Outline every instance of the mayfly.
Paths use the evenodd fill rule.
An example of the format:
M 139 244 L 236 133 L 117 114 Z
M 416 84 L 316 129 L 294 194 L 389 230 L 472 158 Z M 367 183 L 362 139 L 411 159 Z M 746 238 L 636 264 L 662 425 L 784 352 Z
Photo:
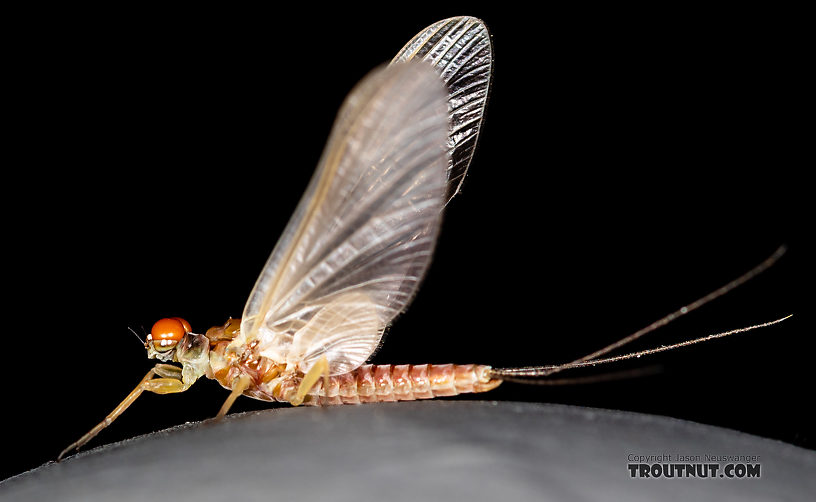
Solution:
M 624 356 L 598 359 L 604 354 L 735 288 L 772 264 L 781 251 L 736 280 L 629 337 L 568 365 L 506 369 L 474 364 L 375 365 L 365 364 L 381 342 L 386 327 L 410 303 L 429 265 L 445 205 L 458 192 L 472 158 L 487 101 L 492 65 L 491 39 L 483 22 L 467 16 L 438 21 L 418 34 L 398 54 L 390 65 L 374 70 L 353 89 L 340 110 L 317 170 L 249 296 L 242 317 L 197 335 L 182 317 L 158 320 L 145 340 L 148 357 L 160 361 L 108 417 L 59 455 L 78 449 L 109 425 L 145 391 L 163 394 L 184 392 L 203 376 L 217 381 L 231 392 L 217 415 L 222 418 L 239 395 L 297 405 L 343 404 L 411 400 L 489 391 L 505 381 L 534 381 L 563 369 L 639 356 L 771 324 L 777 321 Z

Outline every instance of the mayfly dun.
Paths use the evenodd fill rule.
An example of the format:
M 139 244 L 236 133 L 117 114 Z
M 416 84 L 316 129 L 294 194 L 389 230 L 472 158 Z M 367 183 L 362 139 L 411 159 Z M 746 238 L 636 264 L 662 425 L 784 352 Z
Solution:
M 444 207 L 459 190 L 473 156 L 487 100 L 492 70 L 491 40 L 484 24 L 476 18 L 458 17 L 437 22 L 416 35 L 388 65 L 374 70 L 354 88 L 341 108 L 316 172 L 249 296 L 242 316 L 198 335 L 186 320 L 177 317 L 158 320 L 144 341 L 148 357 L 159 361 L 131 393 L 100 423 L 59 455 L 80 448 L 116 419 L 145 391 L 160 394 L 184 392 L 203 376 L 215 380 L 231 392 L 217 415 L 222 418 L 240 395 L 295 405 L 345 404 L 423 399 L 492 390 L 505 381 L 535 382 L 557 371 L 654 353 L 779 322 L 775 321 L 633 354 L 599 359 L 605 354 L 728 292 L 770 266 L 782 254 L 782 249 L 745 275 L 623 340 L 566 365 L 505 369 L 476 364 L 366 365 L 393 319 L 409 305 L 430 263 Z

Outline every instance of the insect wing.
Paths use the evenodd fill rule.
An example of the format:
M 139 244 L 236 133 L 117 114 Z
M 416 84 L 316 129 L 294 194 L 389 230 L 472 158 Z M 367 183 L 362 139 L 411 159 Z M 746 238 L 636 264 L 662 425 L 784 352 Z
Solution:
M 295 336 L 289 354 L 291 360 L 299 361 L 299 365 L 304 368 L 309 368 L 324 355 L 336 371 L 345 372 L 355 368 L 368 358 L 372 352 L 371 343 L 377 344 L 382 336 L 383 328 L 377 315 L 375 305 L 365 293 L 353 292 L 342 296 L 321 308 L 317 312 Z
M 437 22 L 420 32 L 396 55 L 391 63 L 412 60 L 423 60 L 435 66 L 448 86 L 449 96 L 450 131 L 448 145 L 451 153 L 448 169 L 448 185 L 446 201 L 450 201 L 461 187 L 474 153 L 487 101 L 492 68 L 492 49 L 488 30 L 481 20 L 471 17 L 454 17 Z
M 258 339 L 261 354 L 276 361 L 297 364 L 304 370 L 323 354 L 329 359 L 331 375 L 345 373 L 362 364 L 377 347 L 387 324 L 409 304 L 428 266 L 437 237 L 446 188 L 448 119 L 446 90 L 436 71 L 426 63 L 410 62 L 375 70 L 354 89 L 342 106 L 319 165 L 305 193 L 257 281 L 244 310 L 240 332 L 246 344 Z

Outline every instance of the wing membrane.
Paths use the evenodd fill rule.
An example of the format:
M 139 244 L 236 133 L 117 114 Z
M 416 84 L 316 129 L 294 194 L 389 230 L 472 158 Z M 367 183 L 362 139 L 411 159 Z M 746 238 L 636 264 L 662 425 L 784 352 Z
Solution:
M 374 304 L 367 295 L 357 292 L 343 295 L 320 309 L 295 335 L 289 357 L 293 361 L 297 361 L 301 367 L 308 369 L 324 354 L 330 362 L 330 370 L 338 374 L 353 370 L 370 356 L 372 343 L 376 346 L 382 334 L 382 328 Z
M 437 22 L 417 34 L 395 57 L 391 63 L 412 60 L 422 60 L 434 65 L 441 74 L 449 89 L 450 131 L 448 145 L 451 153 L 448 169 L 448 185 L 446 197 L 447 202 L 460 190 L 474 153 L 488 96 L 492 65 L 492 51 L 489 34 L 483 21 L 472 17 L 454 17 Z
M 437 73 L 428 64 L 412 62 L 375 70 L 352 91 L 341 109 L 318 168 L 285 231 L 268 260 L 250 296 L 242 318 L 241 332 L 247 343 L 259 339 L 262 354 L 281 362 L 304 363 L 326 354 L 332 375 L 347 372 L 362 364 L 376 348 L 386 325 L 407 306 L 428 266 L 437 236 L 446 187 L 448 119 L 446 90 Z M 317 325 L 325 327 L 328 319 L 343 321 L 337 330 L 316 330 Z

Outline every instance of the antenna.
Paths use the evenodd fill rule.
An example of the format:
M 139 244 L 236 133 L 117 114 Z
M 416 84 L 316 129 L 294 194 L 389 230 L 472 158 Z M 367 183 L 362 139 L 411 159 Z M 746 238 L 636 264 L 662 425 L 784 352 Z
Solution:
M 136 331 L 129 327 L 128 326 L 128 330 L 136 336 L 139 340 L 142 346 L 143 346 L 146 344 L 145 340 L 144 340 L 138 335 Z

